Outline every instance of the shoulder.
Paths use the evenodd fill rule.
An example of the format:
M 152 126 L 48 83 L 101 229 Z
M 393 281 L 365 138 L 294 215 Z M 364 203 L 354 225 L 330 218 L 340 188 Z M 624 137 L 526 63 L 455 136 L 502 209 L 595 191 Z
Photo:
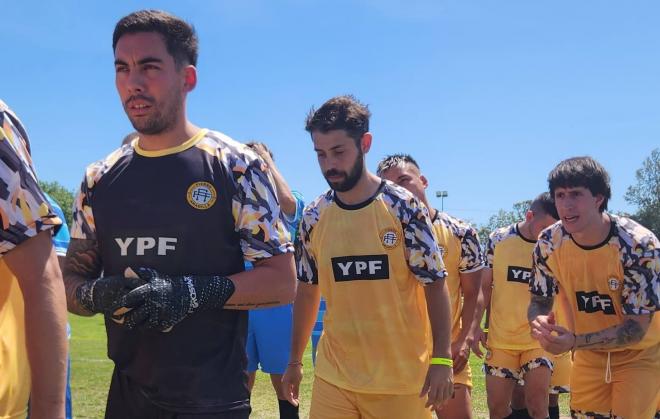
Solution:
M 570 239 L 570 235 L 564 228 L 560 220 L 543 230 L 540 234 L 536 246 L 541 252 L 541 253 L 547 257 L 561 247 L 563 243 Z
M 614 231 L 620 246 L 631 253 L 635 253 L 642 254 L 651 251 L 660 251 L 660 244 L 657 237 L 650 230 L 630 218 L 609 214 L 614 224 Z
M 204 136 L 195 146 L 217 159 L 232 171 L 244 172 L 246 168 L 258 161 L 260 167 L 262 166 L 262 162 L 254 151 L 245 145 L 222 133 L 217 131 L 207 130 Z
M 445 227 L 451 231 L 453 235 L 457 236 L 458 238 L 462 239 L 468 236 L 477 236 L 477 230 L 468 223 L 462 220 L 452 216 L 446 213 L 438 211 L 436 216 L 434 220 L 433 219 L 434 224 L 439 224 Z
M 333 191 L 329 189 L 324 193 L 319 196 L 304 208 L 302 218 L 302 224 L 307 231 L 318 222 L 323 211 L 334 203 L 333 195 L 334 197 Z
M 493 231 L 489 236 L 489 241 L 492 248 L 501 243 L 512 238 L 517 237 L 517 231 L 516 224 L 511 224 L 511 225 L 499 228 Z
M 385 179 L 383 185 L 377 199 L 382 200 L 395 217 L 399 219 L 402 222 L 406 223 L 412 218 L 418 218 L 418 214 L 422 211 L 428 214 L 428 211 L 413 194 L 406 189 L 386 180 Z
M 102 159 L 95 162 L 87 166 L 85 173 L 85 185 L 88 189 L 92 189 L 97 185 L 104 175 L 108 173 L 118 162 L 126 158 L 130 158 L 134 154 L 134 149 L 130 144 L 126 144 L 115 150 Z

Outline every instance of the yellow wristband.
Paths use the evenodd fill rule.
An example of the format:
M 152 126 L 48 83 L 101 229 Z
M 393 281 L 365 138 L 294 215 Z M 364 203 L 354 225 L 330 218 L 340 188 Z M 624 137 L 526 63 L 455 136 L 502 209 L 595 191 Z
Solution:
M 441 357 L 435 358 L 431 358 L 430 364 L 433 365 L 441 365 L 451 367 L 453 367 L 453 360 L 449 358 L 439 358 Z
M 489 331 L 489 329 L 488 328 L 484 328 L 483 331 L 484 333 L 488 333 Z

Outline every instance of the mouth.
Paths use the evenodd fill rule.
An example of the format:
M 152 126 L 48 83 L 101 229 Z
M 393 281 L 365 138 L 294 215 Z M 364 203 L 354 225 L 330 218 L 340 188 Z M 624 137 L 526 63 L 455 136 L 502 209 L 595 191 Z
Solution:
M 129 99 L 126 104 L 126 108 L 130 115 L 137 117 L 142 116 L 148 113 L 152 107 L 152 106 L 148 101 L 140 99 Z
M 562 218 L 562 221 L 565 223 L 571 224 L 577 222 L 579 218 L 579 216 L 566 216 Z

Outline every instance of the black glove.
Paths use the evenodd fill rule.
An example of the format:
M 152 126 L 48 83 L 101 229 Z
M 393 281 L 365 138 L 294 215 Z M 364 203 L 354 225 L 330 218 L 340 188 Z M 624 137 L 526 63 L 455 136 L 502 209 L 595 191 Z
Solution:
M 168 276 L 147 268 L 139 268 L 134 271 L 146 284 L 137 288 L 120 298 L 115 307 L 134 308 L 123 315 L 122 323 L 130 329 L 141 326 L 166 332 L 190 314 L 198 310 L 222 308 L 234 292 L 235 288 L 233 282 L 228 278 L 221 276 L 199 276 L 195 275 L 177 276 Z
M 76 298 L 85 309 L 93 313 L 102 313 L 106 315 L 112 315 L 117 306 L 118 300 L 132 290 L 145 284 L 145 281 L 135 278 L 128 278 L 119 275 L 103 277 L 91 281 L 87 281 L 76 289 Z

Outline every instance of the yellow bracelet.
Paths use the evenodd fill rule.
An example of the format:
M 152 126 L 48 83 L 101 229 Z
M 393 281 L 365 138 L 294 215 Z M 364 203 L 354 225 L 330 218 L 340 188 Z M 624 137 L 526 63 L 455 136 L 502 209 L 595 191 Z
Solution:
M 433 357 L 435 358 L 431 358 L 430 364 L 433 365 L 441 365 L 451 367 L 449 368 L 453 367 L 453 360 L 449 358 L 443 358 L 439 357 L 437 358 Z
M 484 333 L 488 333 L 489 331 L 489 329 L 488 328 L 484 328 L 483 331 Z

